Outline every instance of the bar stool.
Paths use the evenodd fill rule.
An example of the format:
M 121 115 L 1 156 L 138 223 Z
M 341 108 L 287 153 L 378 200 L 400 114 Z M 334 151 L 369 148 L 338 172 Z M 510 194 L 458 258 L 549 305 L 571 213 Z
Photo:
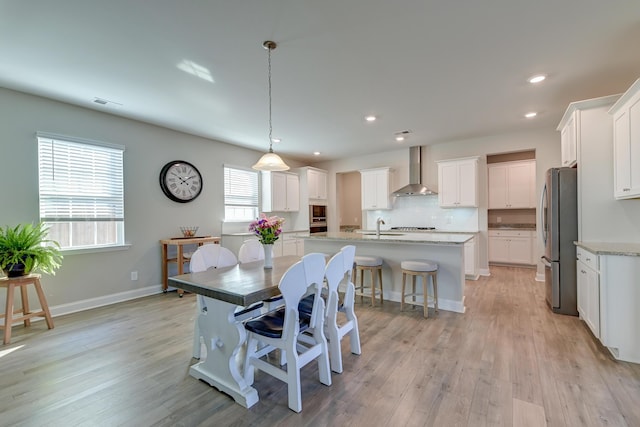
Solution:
M 5 313 L 0 318 L 4 318 L 4 325 L 0 326 L 4 331 L 3 344 L 10 344 L 12 325 L 14 322 L 23 321 L 25 327 L 30 326 L 32 317 L 45 317 L 48 329 L 52 329 L 54 326 L 46 299 L 40 283 L 40 274 L 30 274 L 25 276 L 0 278 L 0 287 L 7 288 Z M 26 285 L 33 284 L 39 299 L 41 307 L 40 311 L 36 312 L 31 312 L 29 307 L 28 295 Z M 14 311 L 14 292 L 16 286 L 20 288 L 22 306 L 20 310 Z M 13 318 L 13 315 L 22 313 L 22 316 Z
M 371 297 L 371 307 L 375 306 L 376 295 L 379 291 L 381 305 L 383 301 L 382 265 L 383 263 L 382 257 L 370 256 L 355 256 L 354 260 L 353 279 L 353 283 L 356 284 L 358 272 L 360 273 L 360 286 L 359 291 L 354 294 L 363 297 Z M 371 277 L 371 293 L 364 293 L 364 271 L 370 271 Z M 377 273 L 380 290 L 377 292 L 376 279 L 376 271 Z
M 408 301 L 405 303 L 414 305 L 423 306 L 424 313 L 424 317 L 428 319 L 428 279 L 430 276 L 433 287 L 433 297 L 435 312 L 438 312 L 437 279 L 438 264 L 432 261 L 420 259 L 401 261 L 402 277 L 402 287 L 401 312 L 404 308 L 405 300 L 406 297 L 412 297 L 412 301 Z M 407 276 L 411 276 L 412 280 L 412 293 L 405 294 L 405 285 Z M 423 294 L 416 294 L 416 277 L 421 277 L 423 288 Z M 416 296 L 422 297 L 422 301 L 416 301 Z

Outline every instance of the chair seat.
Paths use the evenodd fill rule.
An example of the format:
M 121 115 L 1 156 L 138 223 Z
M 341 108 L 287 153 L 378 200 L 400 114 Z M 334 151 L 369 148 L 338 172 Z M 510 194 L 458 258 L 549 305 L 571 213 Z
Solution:
M 254 320 L 245 323 L 245 327 L 248 331 L 253 332 L 259 335 L 271 338 L 281 338 L 283 330 L 285 312 L 283 308 L 264 315 Z M 299 321 L 300 327 L 300 332 L 302 332 L 309 328 L 310 318 L 310 314 L 300 313 L 300 317 Z
M 381 257 L 369 256 L 355 256 L 355 264 L 358 266 L 373 267 L 382 265 L 383 261 Z
M 421 272 L 428 272 L 437 271 L 438 267 L 437 263 L 433 262 L 434 261 L 426 260 L 416 259 L 412 260 L 401 261 L 401 267 L 403 270 L 407 270 Z

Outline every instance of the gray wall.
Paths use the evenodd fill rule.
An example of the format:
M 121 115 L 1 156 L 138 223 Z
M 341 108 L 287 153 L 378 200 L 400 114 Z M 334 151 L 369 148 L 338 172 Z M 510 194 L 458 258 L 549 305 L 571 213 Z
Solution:
M 262 153 L 75 106 L 0 88 L 0 180 L 4 188 L 0 209 L 0 225 L 12 225 L 22 222 L 38 221 L 38 176 L 36 131 L 42 131 L 120 144 L 126 147 L 124 159 L 125 195 L 125 239 L 131 246 L 125 250 L 65 255 L 62 267 L 55 276 L 45 276 L 42 281 L 49 305 L 55 308 L 52 312 L 59 314 L 147 294 L 158 292 L 161 281 L 161 268 L 159 240 L 180 235 L 179 225 L 198 225 L 200 235 L 220 235 L 223 216 L 223 163 L 250 167 Z M 168 199 L 161 191 L 158 183 L 160 170 L 165 163 L 176 159 L 188 161 L 194 164 L 203 175 L 203 191 L 195 201 L 186 204 L 176 203 Z M 139 280 L 130 280 L 130 271 L 139 271 Z M 0 293 L 0 303 L 4 306 L 5 294 Z

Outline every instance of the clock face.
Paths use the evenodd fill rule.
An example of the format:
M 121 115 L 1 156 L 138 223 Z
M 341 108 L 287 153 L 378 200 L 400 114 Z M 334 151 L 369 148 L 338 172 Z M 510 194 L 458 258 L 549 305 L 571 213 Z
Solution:
M 189 163 L 184 161 L 177 160 L 168 163 L 163 167 L 160 173 L 160 185 L 162 190 L 167 197 L 176 202 L 185 203 L 194 200 L 201 192 L 203 185 L 201 176 L 196 167 Z

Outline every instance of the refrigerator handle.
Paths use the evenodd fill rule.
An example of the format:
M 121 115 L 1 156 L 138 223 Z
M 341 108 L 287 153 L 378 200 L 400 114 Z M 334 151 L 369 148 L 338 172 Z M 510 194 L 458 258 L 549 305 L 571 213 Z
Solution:
M 547 187 L 545 181 L 541 194 L 539 205 L 540 232 L 540 236 L 544 247 L 546 247 L 547 235 L 547 228 L 545 210 L 544 206 L 546 198 Z
M 540 257 L 541 261 L 545 267 L 551 267 L 551 263 L 549 262 L 545 256 Z

